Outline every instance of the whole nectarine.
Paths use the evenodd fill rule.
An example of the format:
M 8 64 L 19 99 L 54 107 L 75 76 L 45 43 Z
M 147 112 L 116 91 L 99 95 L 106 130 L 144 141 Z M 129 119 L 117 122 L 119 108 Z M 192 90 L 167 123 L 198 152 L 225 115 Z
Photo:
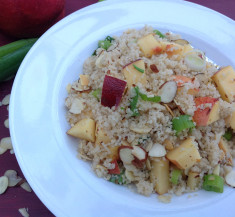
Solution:
M 64 17 L 64 8 L 65 0 L 32 0 L 28 1 L 22 0 L 0 0 L 1 9 L 0 18 L 0 31 L 6 34 L 16 38 L 25 38 L 38 37 L 59 20 Z

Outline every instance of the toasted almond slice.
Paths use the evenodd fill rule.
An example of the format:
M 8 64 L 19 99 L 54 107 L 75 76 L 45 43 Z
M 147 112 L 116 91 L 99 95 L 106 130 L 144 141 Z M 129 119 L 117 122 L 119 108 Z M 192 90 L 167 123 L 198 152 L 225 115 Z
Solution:
M 165 139 L 163 143 L 166 149 L 169 150 L 173 150 L 174 147 L 172 143 L 169 139 Z
M 196 71 L 201 71 L 206 68 L 206 63 L 205 59 L 201 58 L 198 54 L 191 52 L 187 54 L 186 53 L 185 60 L 184 58 L 186 64 L 191 70 Z
M 146 162 L 146 166 L 148 170 L 151 170 L 152 168 L 150 160 L 147 158 Z
M 149 152 L 149 156 L 152 157 L 162 157 L 166 155 L 166 151 L 164 146 L 160 144 L 154 144 L 152 148 Z
M 1 147 L 5 149 L 13 149 L 12 142 L 11 143 L 11 138 L 9 137 L 4 137 L 6 138 L 2 138 L 0 143 L 0 147 Z
M 66 87 L 66 88 L 68 95 L 71 91 L 71 87 L 73 86 L 69 83 Z
M 0 145 L 0 155 L 5 153 L 7 150 L 8 149 L 2 148 Z
M 1 178 L 0 176 L 0 195 L 3 194 L 6 190 L 8 186 L 8 178 L 6 176 L 2 176 Z
M 231 171 L 225 176 L 225 180 L 228 185 L 234 188 L 235 188 L 235 171 L 233 170 Z
M 189 43 L 187 40 L 183 39 L 178 39 L 176 40 L 171 40 L 175 43 L 183 46 L 184 45 L 190 44 Z
M 32 192 L 32 190 L 30 186 L 27 182 L 25 182 L 21 184 L 20 187 L 24 189 L 24 190 L 28 192 Z
M 18 210 L 23 217 L 29 217 L 29 215 L 26 209 L 27 208 L 21 208 Z
M 8 170 L 4 173 L 4 177 L 5 175 L 8 179 L 8 185 L 9 187 L 13 187 L 17 185 L 22 179 L 22 178 L 17 176 L 17 172 L 14 170 Z
M 4 122 L 4 126 L 7 128 L 9 128 L 9 119 L 6 119 Z
M 124 146 L 120 146 L 119 151 L 119 156 L 121 160 L 124 164 L 131 164 L 134 159 L 134 156 L 132 154 L 132 149 L 133 149 L 132 147 Z
M 135 178 L 132 171 L 125 170 L 125 175 L 127 179 L 131 182 L 135 180 Z
M 84 101 L 80 99 L 76 98 L 72 101 L 71 107 L 69 111 L 74 114 L 80 114 L 85 107 Z
M 141 126 L 143 127 L 131 125 L 130 128 L 131 131 L 141 134 L 145 134 L 149 133 L 152 129 L 152 127 L 146 126 Z
M 144 161 L 145 161 L 147 157 L 147 154 L 145 150 L 138 146 L 134 146 L 132 151 L 132 155 L 133 155 L 137 158 L 139 159 L 137 160 Z
M 2 105 L 9 105 L 10 99 L 10 94 L 9 94 L 5 96 L 2 101 Z
M 161 98 L 161 102 L 165 103 L 169 103 L 173 101 L 176 95 L 177 91 L 177 83 L 174 81 L 167 81 L 169 82 L 165 82 L 159 89 L 158 94 Z

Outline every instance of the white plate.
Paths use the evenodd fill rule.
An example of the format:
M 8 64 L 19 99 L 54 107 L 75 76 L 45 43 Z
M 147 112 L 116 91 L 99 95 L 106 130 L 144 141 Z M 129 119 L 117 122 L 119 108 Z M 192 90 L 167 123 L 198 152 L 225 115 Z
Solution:
M 159 203 L 156 195 L 145 197 L 137 194 L 124 187 L 116 185 L 96 177 L 91 170 L 89 164 L 76 158 L 76 140 L 69 137 L 65 133 L 69 126 L 65 119 L 65 113 L 64 100 L 66 96 L 66 85 L 77 79 L 82 70 L 83 61 L 92 54 L 97 45 L 97 41 L 108 35 L 120 34 L 128 28 L 140 28 L 147 24 L 151 25 L 160 30 L 165 31 L 170 30 L 180 34 L 196 47 L 205 51 L 207 56 L 222 66 L 231 65 L 235 66 L 235 28 L 234 21 L 220 14 L 206 8 L 185 1 L 157 1 L 151 0 L 139 1 L 129 0 L 125 1 L 115 0 L 95 4 L 76 12 L 62 20 L 43 35 L 30 51 L 21 66 L 16 77 L 12 91 L 10 109 L 10 130 L 17 159 L 24 174 L 35 192 L 42 201 L 56 216 L 69 217 L 80 216 L 84 217 L 93 216 L 109 217 L 114 216 L 187 216 L 212 216 L 212 212 L 222 217 L 226 208 L 226 217 L 233 217 L 235 194 L 233 189 L 226 187 L 223 194 L 203 191 L 173 198 L 170 204 Z

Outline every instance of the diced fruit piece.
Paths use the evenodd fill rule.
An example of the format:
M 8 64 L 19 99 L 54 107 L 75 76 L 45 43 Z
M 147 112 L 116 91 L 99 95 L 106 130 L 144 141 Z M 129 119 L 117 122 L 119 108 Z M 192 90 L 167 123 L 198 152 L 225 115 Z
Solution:
M 145 64 L 143 60 L 141 58 L 140 60 L 136 60 L 136 61 L 129 64 L 124 67 L 123 70 L 124 75 L 127 82 L 128 88 L 131 89 L 133 84 L 141 83 L 144 86 L 146 86 L 147 82 L 146 76 L 145 72 L 143 72 L 143 73 L 136 69 L 137 66 L 138 68 L 144 70 L 142 71 L 145 71 Z
M 233 111 L 232 112 L 226 119 L 226 124 L 228 124 L 234 131 L 235 129 L 235 104 L 233 107 Z
M 119 149 L 119 156 L 121 161 L 125 164 L 131 164 L 134 159 L 134 156 L 132 154 L 132 149 L 134 149 L 130 146 L 120 146 Z
M 89 118 L 85 118 L 76 123 L 72 128 L 67 131 L 67 135 L 68 134 L 75 137 L 86 140 L 91 142 L 95 142 L 95 122 L 94 120 Z
M 200 178 L 199 173 L 190 171 L 188 174 L 187 185 L 191 190 L 197 190 L 195 189 L 199 186 Z
M 213 172 L 214 175 L 218 175 L 219 177 L 220 171 L 220 164 L 217 164 L 214 169 Z
M 145 161 L 141 160 L 140 160 L 136 157 L 134 157 L 134 161 L 133 159 L 132 163 L 136 168 L 141 169 L 142 169 L 145 164 Z
M 170 57 L 174 55 L 179 55 L 181 54 L 183 50 L 183 46 L 182 46 L 178 44 L 168 44 L 167 46 L 166 44 L 165 51 L 169 58 Z
M 220 94 L 222 99 L 230 103 L 235 101 L 235 73 L 234 69 L 230 66 L 228 66 L 221 69 L 217 72 L 211 77 L 214 82 L 215 82 L 217 90 L 218 90 Z
M 119 146 L 108 146 L 108 147 L 110 151 L 110 152 L 107 157 L 107 158 L 111 158 L 113 160 L 118 160 L 119 158 Z
M 194 99 L 197 110 L 194 113 L 193 119 L 197 126 L 206 126 L 218 120 L 219 120 L 219 111 L 220 105 L 218 99 L 210 97 L 199 97 Z
M 153 35 L 154 34 L 149 34 L 139 39 L 138 42 L 137 42 L 141 50 L 144 54 L 146 57 L 150 57 L 154 54 L 160 54 L 162 51 L 162 47 L 161 43 L 156 40 Z
M 154 184 L 154 189 L 157 193 L 161 195 L 167 193 L 170 187 L 169 176 L 169 161 L 167 160 L 160 159 L 156 161 L 155 160 L 151 161 L 152 165 L 152 167 L 150 175 L 151 182 Z
M 208 174 L 210 175 L 206 175 L 204 176 L 203 189 L 204 189 L 208 191 L 215 191 L 213 192 L 223 193 L 223 191 L 224 181 L 222 177 L 212 174 Z
M 193 83 L 191 78 L 184 76 L 179 75 L 175 75 L 171 77 L 173 78 L 172 79 L 177 83 L 177 87 L 181 87 L 186 83 Z
M 191 88 L 193 89 L 189 89 L 187 93 L 190 95 L 193 95 L 194 96 L 198 94 L 199 92 L 199 88 Z
M 233 160 L 230 152 L 228 146 L 227 142 L 222 136 L 218 145 L 220 149 L 224 152 L 225 159 L 228 165 L 232 166 L 233 164 Z
M 109 169 L 108 172 L 110 174 L 120 174 L 120 169 L 118 165 L 117 160 L 113 160 L 111 163 L 115 164 L 115 167 L 113 169 Z
M 174 164 L 179 168 L 182 169 L 187 169 L 191 167 L 196 163 L 200 161 L 201 157 L 199 153 L 198 149 L 195 144 L 195 141 L 191 138 L 189 138 L 184 141 L 177 147 L 167 153 L 166 157 Z
M 145 162 L 147 159 L 147 152 L 142 148 L 138 146 L 133 146 L 132 153 L 132 155 L 138 159 L 138 160 L 143 161 Z
M 80 82 L 82 86 L 87 86 L 89 83 L 89 75 L 80 75 Z
M 160 144 L 154 144 L 150 150 L 149 152 L 149 156 L 152 157 L 164 157 L 166 155 L 166 151 L 164 146 Z
M 225 180 L 228 185 L 234 188 L 235 188 L 235 171 L 233 170 L 232 170 L 225 176 Z
M 109 137 L 108 137 L 106 132 L 96 124 L 96 131 L 95 133 L 96 139 L 95 143 L 98 144 L 102 143 L 106 144 L 110 142 L 111 141 Z
M 202 58 L 201 57 L 200 55 L 195 52 L 190 52 L 186 54 L 184 59 L 187 66 L 193 71 L 203 71 L 201 70 L 205 69 L 206 65 L 206 60 Z
M 161 98 L 161 102 L 165 103 L 169 103 L 173 101 L 176 95 L 177 91 L 177 83 L 174 81 L 167 81 L 169 82 L 165 82 L 159 89 L 158 94 Z
M 105 74 L 102 91 L 101 104 L 104 106 L 111 108 L 114 106 L 117 108 L 121 101 L 121 99 L 125 90 L 126 85 L 126 81 L 121 80 L 117 78 L 106 75 Z

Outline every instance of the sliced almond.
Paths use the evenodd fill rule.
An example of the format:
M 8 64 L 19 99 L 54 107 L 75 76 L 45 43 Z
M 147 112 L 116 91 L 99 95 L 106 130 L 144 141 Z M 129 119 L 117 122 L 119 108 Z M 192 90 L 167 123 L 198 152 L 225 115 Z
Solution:
M 1 178 L 0 176 L 0 194 L 3 194 L 6 190 L 8 186 L 8 178 L 6 176 L 2 176 Z
M 8 185 L 9 187 L 13 187 L 17 185 L 22 179 L 21 177 L 17 176 L 17 172 L 14 170 L 7 170 L 4 175 L 5 176 L 8 178 Z
M 2 148 L 0 145 L 0 155 L 5 153 L 7 150 L 8 149 Z
M 149 133 L 152 129 L 152 127 L 147 126 L 143 126 L 131 125 L 130 128 L 131 131 L 141 134 L 145 134 Z
M 9 137 L 4 137 L 6 138 L 2 138 L 0 143 L 0 147 L 1 147 L 5 149 L 13 149 L 12 142 L 11 143 L 11 138 Z
M 9 94 L 5 96 L 2 101 L 2 105 L 9 105 L 10 99 L 10 94 Z
M 66 88 L 68 95 L 71 91 L 71 87 L 73 86 L 69 83 L 66 87 Z
M 152 168 L 151 163 L 149 159 L 147 159 L 146 162 L 146 166 L 148 170 L 151 170 Z
M 131 182 L 135 180 L 135 176 L 134 176 L 132 171 L 125 170 L 125 175 L 127 179 Z
M 27 208 L 21 208 L 18 210 L 23 217 L 29 217 L 29 215 L 26 209 Z
M 132 153 L 137 159 L 141 161 L 145 161 L 147 158 L 147 152 L 145 150 L 138 146 L 134 146 L 132 152 Z
M 4 126 L 7 128 L 9 128 L 9 119 L 6 119 L 4 122 Z
M 28 192 L 32 192 L 32 190 L 30 186 L 27 182 L 25 182 L 21 184 L 20 187 L 24 189 L 24 190 Z
M 69 111 L 74 114 L 80 114 L 85 107 L 84 101 L 80 99 L 76 98 L 72 101 L 71 107 Z
M 166 151 L 164 146 L 160 144 L 154 144 L 152 148 L 149 152 L 150 153 L 148 153 L 150 157 L 162 157 L 166 155 Z
M 132 147 L 124 146 L 120 146 L 119 151 L 119 156 L 121 161 L 125 164 L 131 164 L 134 159 L 134 156 L 132 154 L 132 149 L 133 149 Z
M 234 188 L 235 188 L 235 171 L 233 170 L 231 171 L 225 176 L 225 180 L 228 185 Z
M 165 103 L 169 103 L 173 101 L 176 95 L 177 91 L 177 83 L 174 81 L 167 81 L 169 82 L 165 82 L 159 89 L 158 94 L 161 98 L 161 102 Z

